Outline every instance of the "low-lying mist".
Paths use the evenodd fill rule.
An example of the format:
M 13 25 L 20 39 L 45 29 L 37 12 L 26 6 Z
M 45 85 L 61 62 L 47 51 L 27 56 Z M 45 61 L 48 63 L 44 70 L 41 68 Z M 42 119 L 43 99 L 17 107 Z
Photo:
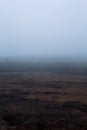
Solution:
M 24 71 L 22 72 L 31 71 L 48 71 L 56 73 L 71 74 L 79 74 L 86 75 L 87 73 L 87 63 L 85 61 L 81 60 L 65 58 L 53 57 L 4 57 L 0 59 L 0 72 L 17 72 Z

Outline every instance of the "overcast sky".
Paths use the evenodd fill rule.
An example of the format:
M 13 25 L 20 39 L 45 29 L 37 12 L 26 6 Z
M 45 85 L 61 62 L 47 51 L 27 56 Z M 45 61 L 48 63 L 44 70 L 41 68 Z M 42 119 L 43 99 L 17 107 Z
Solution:
M 45 56 L 52 55 L 56 56 L 77 57 L 86 57 L 87 53 L 87 0 L 0 0 L 0 56 L 29 56 L 34 55 Z

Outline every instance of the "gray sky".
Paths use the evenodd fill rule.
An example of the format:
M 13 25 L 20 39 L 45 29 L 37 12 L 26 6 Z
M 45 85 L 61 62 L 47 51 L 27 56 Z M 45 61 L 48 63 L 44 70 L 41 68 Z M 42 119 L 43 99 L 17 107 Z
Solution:
M 0 0 L 0 56 L 27 56 L 36 55 L 45 56 L 50 55 L 71 57 L 86 57 L 87 53 L 87 0 Z

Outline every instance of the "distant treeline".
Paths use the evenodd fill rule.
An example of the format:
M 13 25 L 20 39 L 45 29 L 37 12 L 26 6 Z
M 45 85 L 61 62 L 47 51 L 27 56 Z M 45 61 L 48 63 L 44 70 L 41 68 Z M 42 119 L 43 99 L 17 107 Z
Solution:
M 82 64 L 70 63 L 66 62 L 68 63 L 62 63 L 64 62 L 60 63 L 58 62 L 54 63 L 50 62 L 50 63 L 45 62 L 47 63 L 43 62 L 44 63 L 40 62 L 32 62 L 34 63 L 30 62 L 18 62 L 14 61 L 16 62 L 1 62 L 0 65 L 0 72 L 21 72 L 36 71 L 48 71 L 56 73 L 71 74 L 76 74 L 87 75 L 87 64 Z

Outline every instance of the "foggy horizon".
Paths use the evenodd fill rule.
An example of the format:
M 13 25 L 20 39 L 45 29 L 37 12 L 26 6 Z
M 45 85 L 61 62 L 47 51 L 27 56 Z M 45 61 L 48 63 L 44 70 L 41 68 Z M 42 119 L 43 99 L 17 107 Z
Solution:
M 0 130 L 87 130 L 87 0 L 0 0 Z

